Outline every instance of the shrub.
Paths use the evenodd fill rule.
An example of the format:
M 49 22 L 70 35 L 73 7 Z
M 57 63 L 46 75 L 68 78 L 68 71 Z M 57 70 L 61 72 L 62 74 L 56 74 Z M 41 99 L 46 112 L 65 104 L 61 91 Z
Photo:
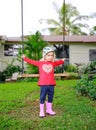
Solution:
M 2 72 L 4 76 L 5 74 L 7 79 L 9 77 L 11 76 L 13 76 L 11 75 L 15 72 L 20 72 L 21 71 L 20 66 L 10 65 Z
M 68 72 L 77 72 L 78 70 L 78 69 L 75 65 L 69 64 L 65 66 L 65 70 Z
M 0 83 L 5 82 L 6 77 L 4 73 L 2 72 L 0 72 Z
M 88 96 L 90 97 L 94 100 L 96 100 L 96 84 L 94 82 L 90 81 L 91 83 L 90 85 L 89 83 L 89 87 Z
M 92 61 L 89 66 L 90 66 L 90 71 L 92 71 L 96 70 L 96 61 Z
M 91 72 L 92 71 L 96 71 L 96 61 L 93 61 L 89 63 L 82 68 L 84 74 L 85 73 L 86 74 Z
M 78 80 L 76 85 L 75 86 L 77 93 L 85 96 L 88 96 L 94 100 L 96 100 L 96 86 L 93 80 L 90 81 L 88 77 L 88 75 L 83 75 L 85 76 L 82 76 L 80 80 Z

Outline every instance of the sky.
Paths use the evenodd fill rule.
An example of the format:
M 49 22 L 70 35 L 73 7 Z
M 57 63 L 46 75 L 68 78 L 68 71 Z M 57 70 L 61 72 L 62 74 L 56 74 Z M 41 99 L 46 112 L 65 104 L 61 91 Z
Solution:
M 58 14 L 57 16 L 56 10 L 54 7 L 53 3 L 54 1 L 59 8 L 60 8 L 63 3 L 63 0 L 23 0 L 23 34 L 26 35 L 32 34 L 39 30 L 41 30 L 44 28 L 46 28 L 46 25 L 43 21 L 43 24 L 40 24 L 39 20 L 42 19 L 51 19 L 49 18 L 57 19 Z M 17 37 L 22 35 L 21 17 L 21 0 L 0 0 L 0 35 L 4 35 L 8 37 Z M 74 6 L 78 8 L 77 9 L 80 13 L 82 15 L 88 15 L 96 12 L 96 0 L 65 0 L 65 3 L 70 3 Z M 93 19 L 89 21 L 91 26 L 95 25 L 96 21 L 96 19 Z M 48 34 L 47 30 L 46 32 L 42 32 L 44 35 Z

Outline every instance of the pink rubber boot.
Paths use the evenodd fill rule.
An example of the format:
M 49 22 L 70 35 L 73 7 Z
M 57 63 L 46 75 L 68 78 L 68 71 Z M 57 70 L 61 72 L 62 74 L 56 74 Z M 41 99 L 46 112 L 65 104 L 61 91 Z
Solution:
M 50 115 L 55 115 L 56 114 L 52 109 L 52 103 L 50 103 L 46 102 L 46 113 Z
M 44 104 L 40 104 L 40 112 L 39 117 L 43 118 L 45 116 L 44 111 Z

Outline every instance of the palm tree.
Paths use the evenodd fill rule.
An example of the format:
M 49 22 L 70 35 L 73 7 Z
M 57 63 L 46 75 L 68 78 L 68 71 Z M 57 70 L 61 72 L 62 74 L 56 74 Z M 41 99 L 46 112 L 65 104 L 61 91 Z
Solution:
M 40 32 L 38 30 L 35 34 L 31 35 L 25 37 L 24 44 L 24 53 L 27 57 L 35 60 L 40 60 L 38 59 L 42 58 L 42 52 L 43 46 L 44 48 L 47 44 L 48 43 L 44 41 L 42 37 Z M 38 71 L 37 67 L 33 66 L 29 64 L 27 64 L 27 72 L 30 73 L 38 73 Z M 22 51 L 20 50 L 18 55 L 18 59 L 20 59 Z
M 93 26 L 90 30 L 89 34 L 92 35 L 96 35 L 96 26 Z
M 50 34 L 55 35 L 63 35 L 61 34 L 70 35 L 75 35 L 73 34 L 82 35 L 87 35 L 87 33 L 81 30 L 84 28 L 88 28 L 89 26 L 88 24 L 84 23 L 84 21 L 88 21 L 90 18 L 94 18 L 92 16 L 82 15 L 80 15 L 80 14 L 76 7 L 75 7 L 70 4 L 65 4 L 64 6 L 64 3 L 60 9 L 57 8 L 57 7 L 55 3 L 54 3 L 58 16 L 58 21 L 54 19 L 41 19 L 40 22 L 45 21 L 47 21 L 45 22 L 49 25 L 52 25 L 52 27 L 46 28 L 49 30 Z
M 42 56 L 42 52 L 41 52 L 43 47 L 48 43 L 44 41 L 42 37 L 40 32 L 38 30 L 35 34 L 27 36 L 25 39 L 24 46 L 24 52 L 26 55 L 27 56 L 30 58 L 34 59 L 35 60 L 39 60 Z

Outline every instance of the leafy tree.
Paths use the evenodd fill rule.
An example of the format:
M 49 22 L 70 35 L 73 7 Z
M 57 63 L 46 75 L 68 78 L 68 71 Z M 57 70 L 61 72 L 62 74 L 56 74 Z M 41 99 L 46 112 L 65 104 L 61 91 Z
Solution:
M 89 25 L 85 23 L 84 22 L 84 21 L 88 21 L 90 18 L 94 18 L 94 15 L 89 15 L 91 16 L 85 15 L 80 15 L 80 14 L 76 7 L 75 7 L 70 4 L 65 4 L 64 6 L 64 3 L 60 9 L 58 9 L 58 8 L 55 3 L 54 3 L 56 10 L 56 11 L 58 15 L 58 20 L 52 19 L 42 19 L 40 20 L 42 24 L 42 21 L 45 21 L 47 24 L 52 25 L 51 27 L 47 28 L 49 30 L 50 34 L 55 35 L 61 35 L 63 34 L 68 35 L 72 35 L 76 34 L 81 35 L 87 35 L 87 33 L 81 30 L 85 28 L 88 29 Z
M 38 59 L 42 58 L 42 51 L 43 47 L 47 45 L 47 42 L 44 41 L 42 37 L 40 32 L 38 30 L 35 34 L 27 36 L 26 38 L 25 36 L 24 45 L 24 50 L 23 51 L 25 55 L 29 58 L 36 60 L 40 60 Z M 30 73 L 38 73 L 38 71 L 37 67 L 33 66 L 29 64 L 27 64 L 27 72 Z M 20 59 L 19 57 L 21 57 L 22 52 L 20 49 L 18 57 Z
M 88 34 L 92 35 L 96 35 L 96 26 L 94 26 L 90 29 L 90 33 Z

